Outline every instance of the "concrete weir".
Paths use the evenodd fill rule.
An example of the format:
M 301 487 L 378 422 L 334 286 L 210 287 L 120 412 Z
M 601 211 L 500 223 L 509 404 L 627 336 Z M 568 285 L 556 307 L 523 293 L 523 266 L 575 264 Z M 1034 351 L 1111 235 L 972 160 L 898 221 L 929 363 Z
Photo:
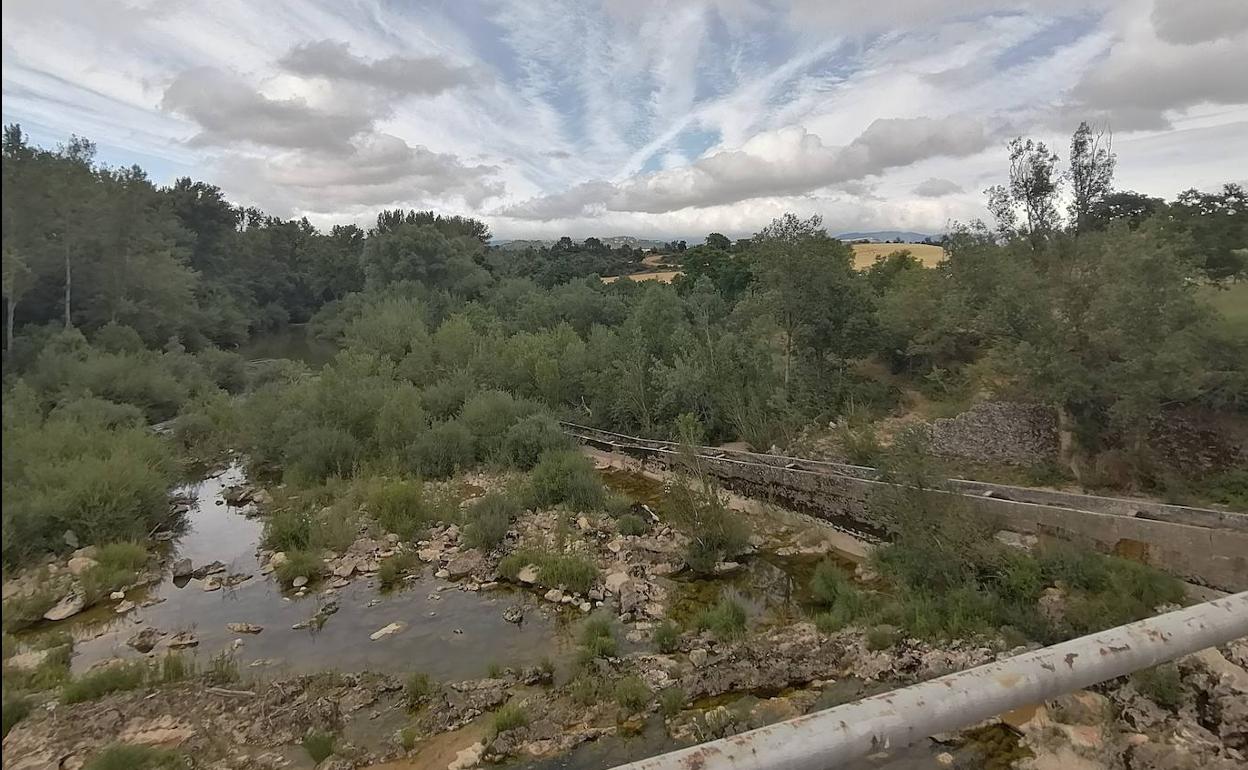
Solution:
M 1086 495 L 953 479 L 943 494 L 956 495 L 995 520 L 1001 529 L 1077 542 L 1142 561 L 1193 583 L 1227 592 L 1248 591 L 1248 513 L 1197 508 L 1137 500 Z M 873 520 L 866 503 L 874 490 L 889 484 L 879 480 L 875 468 L 711 447 L 693 447 L 702 468 L 726 488 L 741 495 L 767 500 L 821 519 L 871 540 L 884 537 L 883 523 Z M 625 455 L 654 470 L 667 471 L 677 462 L 681 447 L 676 444 L 639 438 L 563 422 L 563 430 L 583 444 L 603 451 Z

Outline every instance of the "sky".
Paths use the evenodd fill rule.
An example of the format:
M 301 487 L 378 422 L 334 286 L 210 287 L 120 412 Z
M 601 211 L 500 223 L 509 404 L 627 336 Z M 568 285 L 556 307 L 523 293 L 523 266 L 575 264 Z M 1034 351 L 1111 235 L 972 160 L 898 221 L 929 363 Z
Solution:
M 384 1 L 6 0 L 3 5 L 3 121 L 19 123 L 36 143 L 51 147 L 75 133 L 95 141 L 100 162 L 143 166 L 157 184 L 188 176 L 217 184 L 232 201 L 315 224 L 370 223 L 382 207 L 433 209 L 482 217 L 499 239 L 584 236 L 698 237 L 713 231 L 746 236 L 786 211 L 821 215 L 829 231 L 896 229 L 941 233 L 951 224 L 986 217 L 983 190 L 1007 174 L 1006 141 L 1019 134 L 1045 140 L 1065 157 L 1071 133 L 1082 119 L 1112 134 L 1118 187 L 1169 198 L 1184 189 L 1248 182 L 1248 0 L 874 0 L 868 3 L 815 0 Z

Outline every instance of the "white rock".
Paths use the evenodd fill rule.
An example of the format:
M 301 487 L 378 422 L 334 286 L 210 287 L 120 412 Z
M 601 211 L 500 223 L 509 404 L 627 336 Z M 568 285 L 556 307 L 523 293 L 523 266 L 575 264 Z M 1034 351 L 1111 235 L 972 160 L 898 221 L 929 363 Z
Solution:
M 302 588 L 306 586 L 309 582 L 306 576 L 301 575 L 295 577 L 292 581 L 291 585 L 295 588 Z
M 71 593 L 45 612 L 43 618 L 50 621 L 60 621 L 72 616 L 82 611 L 85 604 L 85 600 L 83 595 L 79 593 Z
M 480 762 L 485 751 L 485 744 L 481 742 L 477 742 L 466 748 L 457 752 L 455 760 L 448 764 L 447 770 L 467 770 L 477 766 Z
M 435 572 L 435 577 L 441 579 L 445 579 L 449 577 L 449 572 L 444 569 L 440 569 Z
M 695 668 L 700 668 L 706 664 L 709 658 L 709 655 L 708 651 L 702 648 L 697 648 L 690 651 L 689 656 L 689 660 Z
M 370 635 L 370 639 L 375 641 L 400 632 L 406 628 L 406 624 L 402 622 L 393 622 L 374 632 Z
M 263 631 L 263 627 L 254 624 L 242 622 L 234 622 L 232 623 L 227 623 L 226 627 L 231 633 L 257 634 Z
M 279 567 L 287 562 L 288 558 L 285 552 L 278 551 L 272 554 L 268 564 L 275 568 Z
M 80 576 L 93 567 L 97 566 L 98 562 L 94 559 L 82 556 L 76 556 L 68 560 L 67 565 L 69 572 L 75 576 Z
M 109 599 L 112 600 L 117 601 L 125 599 L 125 591 L 114 591 L 110 593 Z
M 593 608 L 592 603 L 588 601 L 584 601 L 580 603 L 579 608 L 582 612 L 590 612 Z
M 221 582 L 214 576 L 208 576 L 203 582 L 202 588 L 205 592 L 209 592 L 219 590 L 222 586 Z
M 604 584 L 607 591 L 611 593 L 619 593 L 620 589 L 629 582 L 631 578 L 626 572 L 618 571 L 609 573 L 604 580 Z
M 538 579 L 539 569 L 537 565 L 529 564 L 522 568 L 517 575 L 517 580 L 522 583 L 527 584 L 532 584 L 536 583 Z
M 555 603 L 559 603 L 563 600 L 564 596 L 562 591 L 552 587 L 544 596 L 545 600 Z
M 123 614 L 135 609 L 136 606 L 134 602 L 127 600 L 123 600 L 116 606 L 115 611 L 118 614 Z

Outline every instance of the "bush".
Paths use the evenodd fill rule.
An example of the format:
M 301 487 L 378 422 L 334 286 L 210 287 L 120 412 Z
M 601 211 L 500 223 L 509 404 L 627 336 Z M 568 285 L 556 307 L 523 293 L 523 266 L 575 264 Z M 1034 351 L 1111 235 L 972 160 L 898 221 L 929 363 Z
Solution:
M 544 452 L 531 472 L 529 482 L 532 499 L 535 507 L 550 507 L 563 503 L 578 511 L 588 511 L 598 509 L 605 500 L 605 490 L 598 475 L 589 459 L 574 449 Z
M 425 388 L 421 394 L 426 412 L 436 420 L 448 420 L 456 415 L 476 388 L 470 376 L 460 371 Z
M 597 581 L 599 573 L 595 564 L 582 557 L 571 555 L 556 555 L 532 549 L 523 549 L 507 555 L 499 562 L 499 573 L 508 580 L 515 581 L 520 571 L 526 566 L 532 564 L 538 567 L 537 583 L 543 587 L 552 588 L 560 587 L 576 593 L 586 593 Z
M 595 705 L 598 701 L 598 688 L 596 680 L 592 676 L 586 675 L 580 675 L 570 684 L 569 695 L 573 701 L 583 706 L 590 706 Z
M 419 562 L 415 555 L 410 553 L 404 553 L 392 556 L 383 560 L 378 568 L 378 578 L 380 586 L 384 589 L 391 589 L 399 584 L 407 574 L 419 566 Z
M 1171 663 L 1167 663 L 1139 671 L 1131 676 L 1131 682 L 1140 692 L 1160 706 L 1173 711 L 1177 710 L 1182 703 L 1183 697 L 1182 683 L 1177 666 Z
M 416 442 L 428 427 L 428 419 L 423 407 L 419 391 L 412 385 L 404 383 L 395 387 L 387 396 L 377 414 L 374 438 L 379 448 L 383 453 L 394 454 L 400 453 Z
M 395 480 L 379 478 L 369 481 L 365 495 L 366 507 L 380 526 L 388 532 L 396 533 L 405 539 L 414 539 L 437 519 L 427 502 L 423 483 L 413 480 Z
M 610 517 L 618 519 L 630 513 L 633 506 L 633 500 L 626 495 L 618 493 L 608 493 L 603 505 L 603 509 Z
M 39 576 L 34 582 L 35 590 L 29 593 L 17 595 L 3 601 L 3 627 L 6 632 L 16 631 L 33 625 L 41 621 L 44 614 L 59 601 L 61 594 L 57 584 L 53 582 L 45 569 L 40 569 Z
M 332 732 L 313 730 L 307 733 L 302 741 L 302 746 L 315 764 L 319 764 L 334 753 L 336 737 Z
M 286 470 L 299 480 L 322 480 L 331 476 L 349 476 L 362 454 L 361 446 L 355 437 L 342 429 L 326 426 L 306 428 L 292 436 L 286 445 L 283 454 Z
M 469 429 L 459 422 L 453 420 L 436 424 L 418 438 L 410 447 L 411 459 L 419 473 L 428 478 L 445 478 L 451 476 L 458 470 L 471 467 L 475 457 L 473 437 Z
M 512 730 L 527 726 L 529 722 L 529 717 L 527 712 L 521 704 L 513 703 L 507 703 L 494 713 L 491 723 L 492 734 L 497 735 Z
M 670 620 L 664 620 L 655 627 L 652 636 L 652 641 L 659 652 L 666 654 L 674 652 L 678 649 L 681 639 L 681 633 L 679 627 Z
M 138 689 L 144 685 L 147 675 L 147 666 L 140 662 L 129 662 L 96 669 L 66 683 L 61 694 L 62 703 L 71 704 L 92 700 L 114 692 Z
M 408 709 L 413 711 L 418 709 L 427 702 L 434 691 L 434 685 L 428 675 L 422 672 L 414 672 L 408 676 L 404 684 L 404 696 Z
M 582 627 L 580 638 L 581 646 L 587 658 L 613 657 L 616 653 L 617 645 L 610 619 L 604 615 L 594 615 L 587 619 Z
M 13 727 L 29 715 L 31 708 L 30 700 L 24 696 L 4 692 L 2 708 L 0 714 L 3 724 L 1 737 L 6 736 Z
M 303 550 L 285 551 L 286 559 L 283 563 L 276 567 L 273 574 L 280 584 L 286 587 L 290 587 L 295 579 L 302 576 L 307 578 L 309 582 L 314 582 L 323 575 L 325 568 L 324 562 L 319 554 Z
M 502 542 L 512 522 L 521 509 L 517 501 L 508 494 L 496 492 L 490 492 L 472 503 L 466 513 L 467 523 L 464 530 L 465 542 L 471 547 L 486 550 L 492 549 Z
M 877 651 L 888 649 L 896 645 L 898 638 L 897 630 L 890 626 L 883 625 L 876 626 L 868 630 L 865 639 L 866 646 L 868 650 Z
M 342 501 L 331 506 L 327 506 L 311 518 L 308 539 L 311 548 L 339 552 L 344 551 L 355 542 L 360 532 L 356 514 L 350 510 L 346 502 Z
M 699 631 L 708 630 L 720 640 L 739 639 L 745 635 L 747 623 L 747 616 L 744 606 L 726 590 L 714 606 L 705 610 L 698 616 L 696 626 Z
M 618 531 L 622 535 L 629 536 L 642 535 L 649 531 L 649 523 L 639 516 L 629 513 L 619 517 L 617 524 Z
M 85 765 L 83 770 L 174 770 L 182 766 L 176 753 L 162 749 L 144 745 L 114 744 L 103 749 Z
M 748 543 L 748 529 L 739 516 L 728 508 L 718 491 L 705 481 L 685 479 L 680 483 L 675 484 L 668 499 L 668 512 L 673 522 L 691 537 L 684 560 L 695 572 L 712 573 L 716 564 L 741 552 Z
M 818 564 L 811 580 L 811 591 L 816 604 L 825 609 L 815 616 L 816 627 L 822 632 L 829 633 L 839 630 L 864 616 L 868 611 L 868 603 L 865 596 L 852 583 L 838 564 L 826 558 Z
M 686 697 L 684 691 L 678 687 L 670 687 L 661 691 L 659 695 L 660 710 L 665 717 L 673 717 L 680 713 L 684 706 L 686 701 Z
M 555 420 L 547 414 L 531 414 L 517 422 L 508 429 L 502 440 L 503 455 L 509 464 L 522 470 L 528 470 L 534 467 L 543 453 L 555 450 L 567 450 L 570 446 L 570 440 L 559 428 Z
M 160 684 L 170 684 L 183 681 L 195 675 L 196 667 L 194 659 L 177 652 L 169 651 L 161 660 L 159 670 L 155 675 Z
M 232 655 L 224 651 L 210 658 L 209 666 L 205 674 L 205 678 L 208 683 L 218 686 L 229 684 L 238 681 L 240 677 L 237 659 Z
M 477 460 L 504 460 L 505 436 L 524 414 L 532 411 L 534 407 L 529 403 L 515 399 L 511 394 L 501 391 L 481 391 L 467 399 L 463 405 L 459 420 L 465 424 L 475 438 Z
M 643 709 L 649 703 L 652 693 L 641 678 L 635 675 L 630 675 L 622 678 L 616 682 L 613 691 L 614 699 L 619 706 L 630 713 L 635 713 Z

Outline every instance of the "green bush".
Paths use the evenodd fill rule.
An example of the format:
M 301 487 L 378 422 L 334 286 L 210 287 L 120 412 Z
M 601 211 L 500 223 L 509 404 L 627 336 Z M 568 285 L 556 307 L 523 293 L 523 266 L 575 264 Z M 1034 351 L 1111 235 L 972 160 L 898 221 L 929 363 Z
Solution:
M 274 507 L 265 523 L 263 541 L 264 546 L 269 550 L 290 552 L 309 548 L 311 542 L 311 518 L 303 507 Z
M 569 688 L 569 695 L 574 702 L 583 706 L 593 706 L 599 701 L 597 680 L 589 675 L 583 674 L 572 681 Z
M 1131 681 L 1137 690 L 1164 708 L 1174 711 L 1178 709 L 1183 700 L 1182 681 L 1177 667 L 1172 662 L 1139 671 L 1131 676 Z
M 626 515 L 630 514 L 634 504 L 632 499 L 626 495 L 618 493 L 610 492 L 607 495 L 603 505 L 603 510 L 611 517 L 617 519 L 621 518 Z
M 527 413 L 533 411 L 534 405 L 515 399 L 511 394 L 501 391 L 492 390 L 477 392 L 465 401 L 459 419 L 470 431 L 474 437 L 477 459 L 483 461 L 506 460 L 504 449 L 505 437 L 510 429 Z
M 435 420 L 449 420 L 458 413 L 476 388 L 470 376 L 463 372 L 458 372 L 423 389 L 421 393 L 426 412 Z
M 892 626 L 880 625 L 872 628 L 867 631 L 865 639 L 867 649 L 874 651 L 889 649 L 896 645 L 898 638 L 897 631 Z
M 747 624 L 747 615 L 744 606 L 726 590 L 714 606 L 702 611 L 697 617 L 696 626 L 699 631 L 708 630 L 720 640 L 727 640 L 738 639 L 745 635 Z
M 302 746 L 315 764 L 319 764 L 334 753 L 336 741 L 336 736 L 330 732 L 312 730 L 307 733 L 302 741 Z
M 472 503 L 468 508 L 466 514 L 467 523 L 464 529 L 464 541 L 471 547 L 486 550 L 492 549 L 502 542 L 513 520 L 520 512 L 521 508 L 517 501 L 508 494 L 496 492 L 490 492 Z
M 3 724 L 1 737 L 7 736 L 13 727 L 29 715 L 31 708 L 31 703 L 29 698 L 23 695 L 13 694 L 6 691 L 3 696 L 2 710 L 0 714 Z
M 628 675 L 617 681 L 613 689 L 613 696 L 617 704 L 627 712 L 635 713 L 644 709 L 652 697 L 652 693 L 641 678 L 635 675 Z
M 583 624 L 580 635 L 581 646 L 587 658 L 613 657 L 617 649 L 617 644 L 610 619 L 604 615 L 594 615 L 587 619 Z
M 319 553 L 302 550 L 285 551 L 286 559 L 283 563 L 276 567 L 273 574 L 280 584 L 286 587 L 290 587 L 295 579 L 302 576 L 308 578 L 309 582 L 314 582 L 324 574 L 325 564 Z
M 290 438 L 284 450 L 284 459 L 286 470 L 299 480 L 321 480 L 331 476 L 349 476 L 363 454 L 359 441 L 349 432 L 331 426 L 318 426 L 304 429 Z
M 412 552 L 394 555 L 381 561 L 377 574 L 380 586 L 384 589 L 392 589 L 400 583 L 406 575 L 419 567 L 419 561 Z
M 695 572 L 712 573 L 716 564 L 741 552 L 748 543 L 748 528 L 738 515 L 729 509 L 717 490 L 706 482 L 693 479 L 686 479 L 673 486 L 667 500 L 667 511 L 672 521 L 691 537 L 684 560 Z
M 630 513 L 620 516 L 617 522 L 617 526 L 618 530 L 621 535 L 630 536 L 642 535 L 649 531 L 649 523 L 644 519 L 634 514 Z
M 175 770 L 182 766 L 179 756 L 174 752 L 150 746 L 125 744 L 113 744 L 100 751 L 84 766 L 84 770 Z
M 436 520 L 436 512 L 427 500 L 423 483 L 415 480 L 376 478 L 367 483 L 365 498 L 367 509 L 384 530 L 395 533 L 406 539 L 414 539 Z
M 496 735 L 526 726 L 529 722 L 529 716 L 523 705 L 516 703 L 508 703 L 497 710 L 494 714 L 491 721 L 491 732 Z
M 414 711 L 427 703 L 436 688 L 428 675 L 422 672 L 414 672 L 407 677 L 404 684 L 404 696 L 408 709 Z
M 420 392 L 411 384 L 403 383 L 394 387 L 386 396 L 385 400 L 377 414 L 374 432 L 375 441 L 382 452 L 396 456 L 417 441 L 428 428 L 428 419 L 422 404 Z
M 831 560 L 825 559 L 818 564 L 811 580 L 811 592 L 815 601 L 823 610 L 815 616 L 815 622 L 818 629 L 825 633 L 831 633 L 841 629 L 861 618 L 869 612 L 868 601 L 861 591 L 854 586 L 838 564 Z
M 502 440 L 503 455 L 509 464 L 522 470 L 528 470 L 534 467 L 543 453 L 548 451 L 565 450 L 570 447 L 570 440 L 560 429 L 556 421 L 547 414 L 539 413 L 527 416 L 517 422 L 508 429 Z
M 665 654 L 675 652 L 679 647 L 681 639 L 681 633 L 679 627 L 670 620 L 662 620 L 655 628 L 652 634 L 652 642 L 660 652 Z
M 520 571 L 526 566 L 532 564 L 538 567 L 537 583 L 543 587 L 552 588 L 560 587 L 576 593 L 585 593 L 597 582 L 599 571 L 595 564 L 582 557 L 571 555 L 557 555 L 531 549 L 522 549 L 506 556 L 499 562 L 499 573 L 508 580 L 515 581 Z
M 605 489 L 589 458 L 574 450 L 557 450 L 544 452 L 531 472 L 529 480 L 531 496 L 535 507 L 550 507 L 563 503 L 578 511 L 591 511 L 599 508 L 605 500 Z
M 686 702 L 686 696 L 683 690 L 678 687 L 670 687 L 661 691 L 659 695 L 660 710 L 664 716 L 669 718 L 678 715 L 683 709 Z
M 459 422 L 454 420 L 435 424 L 415 441 L 410 448 L 411 460 L 419 472 L 424 476 L 430 478 L 447 478 L 457 471 L 473 466 L 475 454 L 473 437 L 469 429 Z
M 147 677 L 147 665 L 141 662 L 128 662 L 115 665 L 111 665 L 91 671 L 66 683 L 62 690 L 61 699 L 64 704 L 71 704 L 92 700 L 114 692 L 137 689 L 143 686 Z

